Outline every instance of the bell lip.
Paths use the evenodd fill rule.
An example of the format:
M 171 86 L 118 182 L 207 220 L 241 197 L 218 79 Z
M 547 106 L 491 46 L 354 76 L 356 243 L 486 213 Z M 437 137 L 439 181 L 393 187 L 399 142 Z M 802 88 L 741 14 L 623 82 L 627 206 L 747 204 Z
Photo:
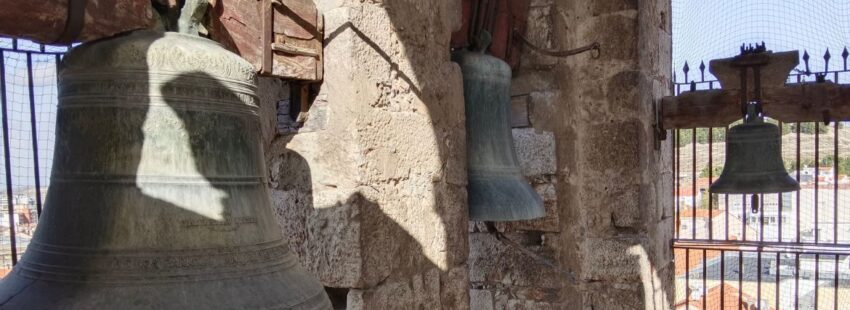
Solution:
M 468 200 L 469 220 L 474 221 L 510 221 L 529 220 L 541 218 L 546 215 L 545 207 L 542 199 L 536 191 L 525 180 L 518 177 L 486 179 L 470 178 L 467 189 L 468 193 Z
M 799 191 L 801 188 L 797 181 L 789 178 L 791 182 L 787 180 L 779 180 L 780 184 L 776 185 L 772 187 L 756 189 L 755 187 L 742 186 L 741 184 L 732 184 L 719 179 L 709 187 L 709 192 L 713 194 L 764 194 L 781 193 Z

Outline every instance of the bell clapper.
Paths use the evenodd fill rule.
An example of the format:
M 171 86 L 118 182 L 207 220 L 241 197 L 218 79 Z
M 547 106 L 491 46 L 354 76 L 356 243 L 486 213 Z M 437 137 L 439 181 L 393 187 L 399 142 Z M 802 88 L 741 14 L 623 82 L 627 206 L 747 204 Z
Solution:
M 759 211 L 759 194 L 752 194 L 751 197 L 751 203 L 752 213 L 757 214 Z

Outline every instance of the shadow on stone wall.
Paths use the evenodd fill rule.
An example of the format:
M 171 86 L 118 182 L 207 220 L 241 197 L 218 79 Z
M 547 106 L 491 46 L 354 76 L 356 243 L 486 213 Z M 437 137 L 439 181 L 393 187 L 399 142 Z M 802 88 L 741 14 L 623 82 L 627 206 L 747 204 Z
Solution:
M 277 207 L 276 213 L 292 246 L 303 260 L 341 274 L 348 268 L 355 269 L 364 267 L 360 265 L 346 265 L 345 261 L 334 260 L 339 254 L 324 255 L 331 251 L 339 251 L 358 256 L 358 247 L 369 246 L 371 250 L 383 252 L 382 254 L 368 253 L 361 259 L 391 258 L 380 262 L 363 262 L 363 265 L 380 264 L 384 266 L 379 274 L 367 275 L 380 277 L 376 286 L 389 286 L 394 295 L 376 295 L 366 287 L 354 294 L 349 294 L 350 288 L 340 288 L 326 287 L 336 309 L 360 309 L 364 300 L 370 300 L 369 305 L 381 304 L 388 307 L 413 306 L 440 309 L 440 287 L 432 284 L 439 284 L 439 268 L 428 260 L 422 250 L 422 246 L 402 227 L 384 213 L 376 202 L 369 200 L 361 192 L 356 192 L 343 201 L 339 201 L 333 205 L 316 208 L 313 203 L 312 180 L 308 162 L 296 152 L 286 151 L 280 155 L 282 160 L 277 177 L 273 179 L 273 189 L 287 193 L 276 197 L 279 206 L 282 201 L 287 207 Z M 370 239 L 366 244 L 340 244 L 341 236 L 358 233 L 360 239 Z
M 325 11 L 325 80 L 305 125 L 309 127 L 317 107 L 326 106 L 328 127 L 307 133 L 279 136 L 270 145 L 271 178 L 276 211 L 285 232 L 292 235 L 292 244 L 307 266 L 311 266 L 327 286 L 343 286 L 328 292 L 348 295 L 348 309 L 392 308 L 461 309 L 468 307 L 467 245 L 466 174 L 465 138 L 460 70 L 450 61 L 448 45 L 452 26 L 445 21 L 456 13 L 439 10 L 451 6 L 435 1 L 410 1 L 362 4 Z M 316 180 L 315 170 L 333 166 L 353 175 L 354 185 L 337 184 L 332 180 Z M 327 153 L 343 154 L 349 151 L 354 163 L 328 163 L 340 158 Z M 333 126 L 342 122 L 359 122 L 343 129 Z M 315 153 L 306 148 L 326 148 L 326 152 Z M 350 94 L 338 89 L 351 86 Z

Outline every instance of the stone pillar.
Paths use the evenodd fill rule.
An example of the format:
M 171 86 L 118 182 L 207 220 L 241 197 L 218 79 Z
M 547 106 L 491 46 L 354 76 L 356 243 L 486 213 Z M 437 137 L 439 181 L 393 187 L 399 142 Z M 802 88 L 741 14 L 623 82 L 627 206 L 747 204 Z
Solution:
M 599 59 L 575 58 L 567 60 L 559 83 L 562 87 L 562 102 L 568 103 L 564 115 L 569 114 L 570 124 L 564 130 L 575 137 L 573 157 L 560 173 L 564 184 L 572 194 L 570 204 L 576 206 L 573 227 L 581 238 L 575 240 L 576 248 L 564 248 L 568 252 L 575 252 L 581 263 L 574 266 L 581 274 L 582 283 L 579 287 L 583 306 L 588 309 L 672 309 L 674 268 L 670 241 L 673 233 L 672 160 L 671 141 L 664 141 L 657 150 L 653 132 L 654 112 L 653 103 L 669 93 L 671 82 L 671 49 L 670 0 L 627 1 L 615 0 L 557 1 L 556 5 L 572 12 L 563 18 L 564 25 L 573 25 L 565 31 L 558 31 L 566 27 L 555 27 L 557 35 L 571 37 L 571 45 L 595 41 L 601 43 Z
M 654 112 L 652 103 L 669 93 L 671 71 L 670 1 L 666 0 L 627 1 L 616 0 L 532 0 L 526 37 L 542 48 L 565 50 L 598 41 L 601 50 L 597 57 L 588 53 L 566 58 L 543 57 L 526 47 L 513 81 L 514 139 L 525 173 L 544 198 L 548 216 L 540 220 L 500 224 L 496 227 L 521 245 L 557 267 L 551 266 L 495 239 L 480 225 L 470 225 L 470 276 L 472 309 L 672 309 L 674 276 L 670 243 L 673 231 L 672 212 L 673 197 L 670 141 L 664 141 L 656 150 L 653 132 Z M 573 283 L 562 272 L 574 272 L 579 280 Z
M 272 192 L 279 220 L 304 266 L 313 271 L 328 289 L 337 305 L 349 309 L 463 309 L 468 307 L 467 228 L 464 112 L 460 68 L 450 61 L 449 39 L 452 32 L 460 27 L 458 1 L 434 0 L 400 0 L 381 3 L 373 1 L 317 1 L 325 17 L 325 77 L 303 127 L 295 134 L 280 134 L 271 142 L 268 152 Z

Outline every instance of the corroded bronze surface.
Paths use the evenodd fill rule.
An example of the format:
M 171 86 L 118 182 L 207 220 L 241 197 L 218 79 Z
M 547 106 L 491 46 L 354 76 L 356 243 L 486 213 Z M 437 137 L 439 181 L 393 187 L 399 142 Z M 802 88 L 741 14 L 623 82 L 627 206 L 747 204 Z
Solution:
M 189 35 L 140 31 L 111 39 L 79 45 L 64 57 L 59 73 L 59 104 L 54 165 L 45 209 L 29 249 L 10 274 L 0 284 L 0 300 L 3 309 L 330 309 L 330 305 L 321 285 L 298 265 L 296 258 L 289 249 L 273 216 L 265 183 L 254 71 L 248 63 L 209 40 Z
M 495 57 L 478 52 L 460 51 L 453 55 L 454 60 L 460 65 L 463 76 L 466 118 L 468 177 L 468 200 L 470 211 L 470 219 L 482 221 L 504 221 L 538 218 L 545 215 L 545 210 L 541 199 L 524 178 L 518 162 L 509 125 L 509 110 L 511 71 L 507 63 Z
M 710 187 L 711 193 L 735 194 L 774 193 L 786 192 L 799 190 L 800 186 L 786 171 L 782 158 L 781 136 L 779 126 L 761 121 L 752 121 L 734 126 L 729 130 L 726 145 L 726 161 L 721 175 Z

